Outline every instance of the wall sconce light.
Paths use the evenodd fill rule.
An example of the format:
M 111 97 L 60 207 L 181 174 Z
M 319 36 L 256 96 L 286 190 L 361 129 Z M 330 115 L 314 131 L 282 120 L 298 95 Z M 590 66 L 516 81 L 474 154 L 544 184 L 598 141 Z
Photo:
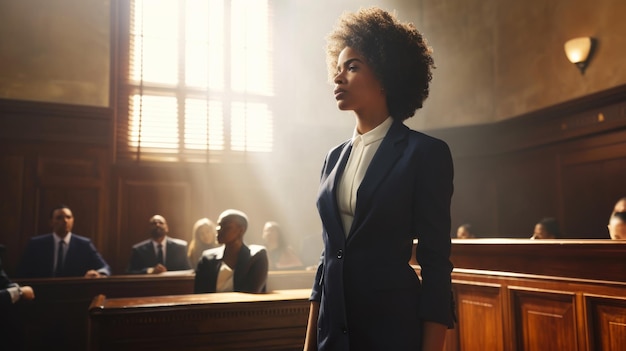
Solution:
M 567 41 L 564 46 L 565 52 L 570 62 L 574 63 L 578 67 L 582 74 L 584 74 L 585 69 L 587 66 L 593 52 L 595 45 L 595 39 L 590 37 L 579 37 Z

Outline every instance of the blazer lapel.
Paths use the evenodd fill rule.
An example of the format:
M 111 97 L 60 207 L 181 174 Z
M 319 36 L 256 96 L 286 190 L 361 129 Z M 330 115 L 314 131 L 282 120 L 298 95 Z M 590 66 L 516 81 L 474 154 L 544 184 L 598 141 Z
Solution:
M 322 220 L 326 220 L 324 224 L 327 228 L 327 232 L 332 233 L 338 232 L 343 234 L 341 238 L 345 238 L 343 227 L 337 203 L 337 196 L 336 194 L 338 183 L 345 168 L 351 151 L 352 146 L 350 142 L 346 142 L 335 165 L 327 165 L 327 167 L 332 167 L 331 171 L 321 185 L 320 188 L 319 205 L 318 203 L 319 210 L 323 212 L 321 216 Z
M 234 272 L 233 283 L 234 290 L 237 291 L 242 290 L 244 284 L 243 280 L 244 280 L 247 274 L 246 274 L 249 268 L 251 256 L 249 247 L 243 244 L 238 255 L 237 262 Z
M 363 224 L 363 218 L 367 213 L 366 209 L 371 207 L 375 192 L 378 187 L 384 180 L 393 166 L 403 154 L 407 145 L 406 138 L 408 128 L 400 121 L 395 120 L 373 158 L 367 170 L 363 180 L 357 192 L 357 201 L 355 211 L 355 215 L 349 237 L 359 226 Z
M 50 277 L 54 276 L 53 268 L 55 264 L 54 259 L 54 254 L 57 249 L 54 244 L 54 237 L 53 239 L 54 234 L 50 234 L 45 240 L 42 246 L 43 249 L 42 252 L 41 262 L 45 262 L 46 266 L 45 270 L 46 274 L 45 276 Z

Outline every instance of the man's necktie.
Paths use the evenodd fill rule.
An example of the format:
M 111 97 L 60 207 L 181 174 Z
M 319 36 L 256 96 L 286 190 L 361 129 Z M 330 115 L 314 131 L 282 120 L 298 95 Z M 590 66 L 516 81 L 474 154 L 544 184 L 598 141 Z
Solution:
M 55 276 L 61 276 L 62 274 L 64 258 L 63 256 L 64 254 L 64 250 L 63 250 L 65 242 L 64 241 L 60 241 L 58 245 L 57 259 L 56 264 L 56 269 L 54 275 Z
M 162 244 L 159 244 L 157 245 L 158 249 L 157 263 L 164 265 L 164 260 L 163 253 Z

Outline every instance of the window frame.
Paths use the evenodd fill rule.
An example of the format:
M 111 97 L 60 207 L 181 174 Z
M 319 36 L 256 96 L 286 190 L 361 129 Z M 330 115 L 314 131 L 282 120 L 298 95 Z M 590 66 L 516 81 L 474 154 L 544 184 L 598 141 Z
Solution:
M 140 163 L 159 163 L 164 162 L 197 163 L 246 162 L 251 154 L 271 154 L 275 146 L 275 92 L 273 81 L 269 83 L 272 91 L 267 95 L 231 91 L 229 83 L 225 83 L 224 92 L 212 90 L 207 86 L 206 90 L 178 84 L 174 87 L 167 87 L 155 85 L 133 85 L 130 68 L 131 42 L 132 36 L 131 29 L 132 1 L 116 1 L 116 21 L 112 34 L 114 38 L 113 63 L 115 69 L 112 74 L 113 91 L 112 95 L 114 115 L 114 148 L 113 155 L 115 163 L 135 162 Z M 178 147 L 169 149 L 165 152 L 155 152 L 130 145 L 131 114 L 130 107 L 130 99 L 135 92 L 149 97 L 155 94 L 168 94 L 177 98 Z M 214 150 L 209 147 L 195 150 L 185 148 L 184 129 L 184 104 L 179 103 L 190 98 L 220 100 L 224 106 L 222 135 L 224 144 L 223 150 Z M 269 151 L 231 150 L 231 125 L 233 118 L 230 106 L 234 103 L 245 103 L 264 102 L 269 112 Z M 274 24 L 271 2 L 267 0 L 268 16 L 268 58 L 270 66 L 274 65 L 272 29 Z M 224 65 L 225 77 L 229 76 L 232 69 L 230 55 L 230 42 L 226 42 L 224 52 Z M 230 25 L 230 4 L 225 17 L 224 27 L 227 32 Z M 178 47 L 178 55 L 184 59 L 185 52 L 184 41 Z M 178 63 L 178 76 L 184 79 L 185 73 L 181 68 L 184 64 Z M 184 27 L 185 23 L 181 20 L 178 27 Z M 274 79 L 272 66 L 270 77 Z M 251 141 L 246 140 L 246 146 Z M 225 5 L 231 2 L 226 0 Z M 153 93 L 148 96 L 146 92 Z

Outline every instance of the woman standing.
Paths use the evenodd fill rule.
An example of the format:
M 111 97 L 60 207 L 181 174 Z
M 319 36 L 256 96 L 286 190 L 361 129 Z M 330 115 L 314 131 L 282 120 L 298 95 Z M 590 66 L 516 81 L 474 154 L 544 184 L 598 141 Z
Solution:
M 317 204 L 323 227 L 324 252 L 317 273 L 311 297 L 311 307 L 304 350 L 421 350 L 442 350 L 446 329 L 453 326 L 453 306 L 451 289 L 450 234 L 450 205 L 453 188 L 453 167 L 449 149 L 445 142 L 409 129 L 402 122 L 414 114 L 428 96 L 433 60 L 425 40 L 413 25 L 401 23 L 392 15 L 378 8 L 371 8 L 343 15 L 328 38 L 327 57 L 329 72 L 335 87 L 334 94 L 339 110 L 354 112 L 356 125 L 352 138 L 328 152 L 323 167 Z M 421 282 L 409 263 L 414 239 L 418 239 L 416 257 L 421 267 Z

